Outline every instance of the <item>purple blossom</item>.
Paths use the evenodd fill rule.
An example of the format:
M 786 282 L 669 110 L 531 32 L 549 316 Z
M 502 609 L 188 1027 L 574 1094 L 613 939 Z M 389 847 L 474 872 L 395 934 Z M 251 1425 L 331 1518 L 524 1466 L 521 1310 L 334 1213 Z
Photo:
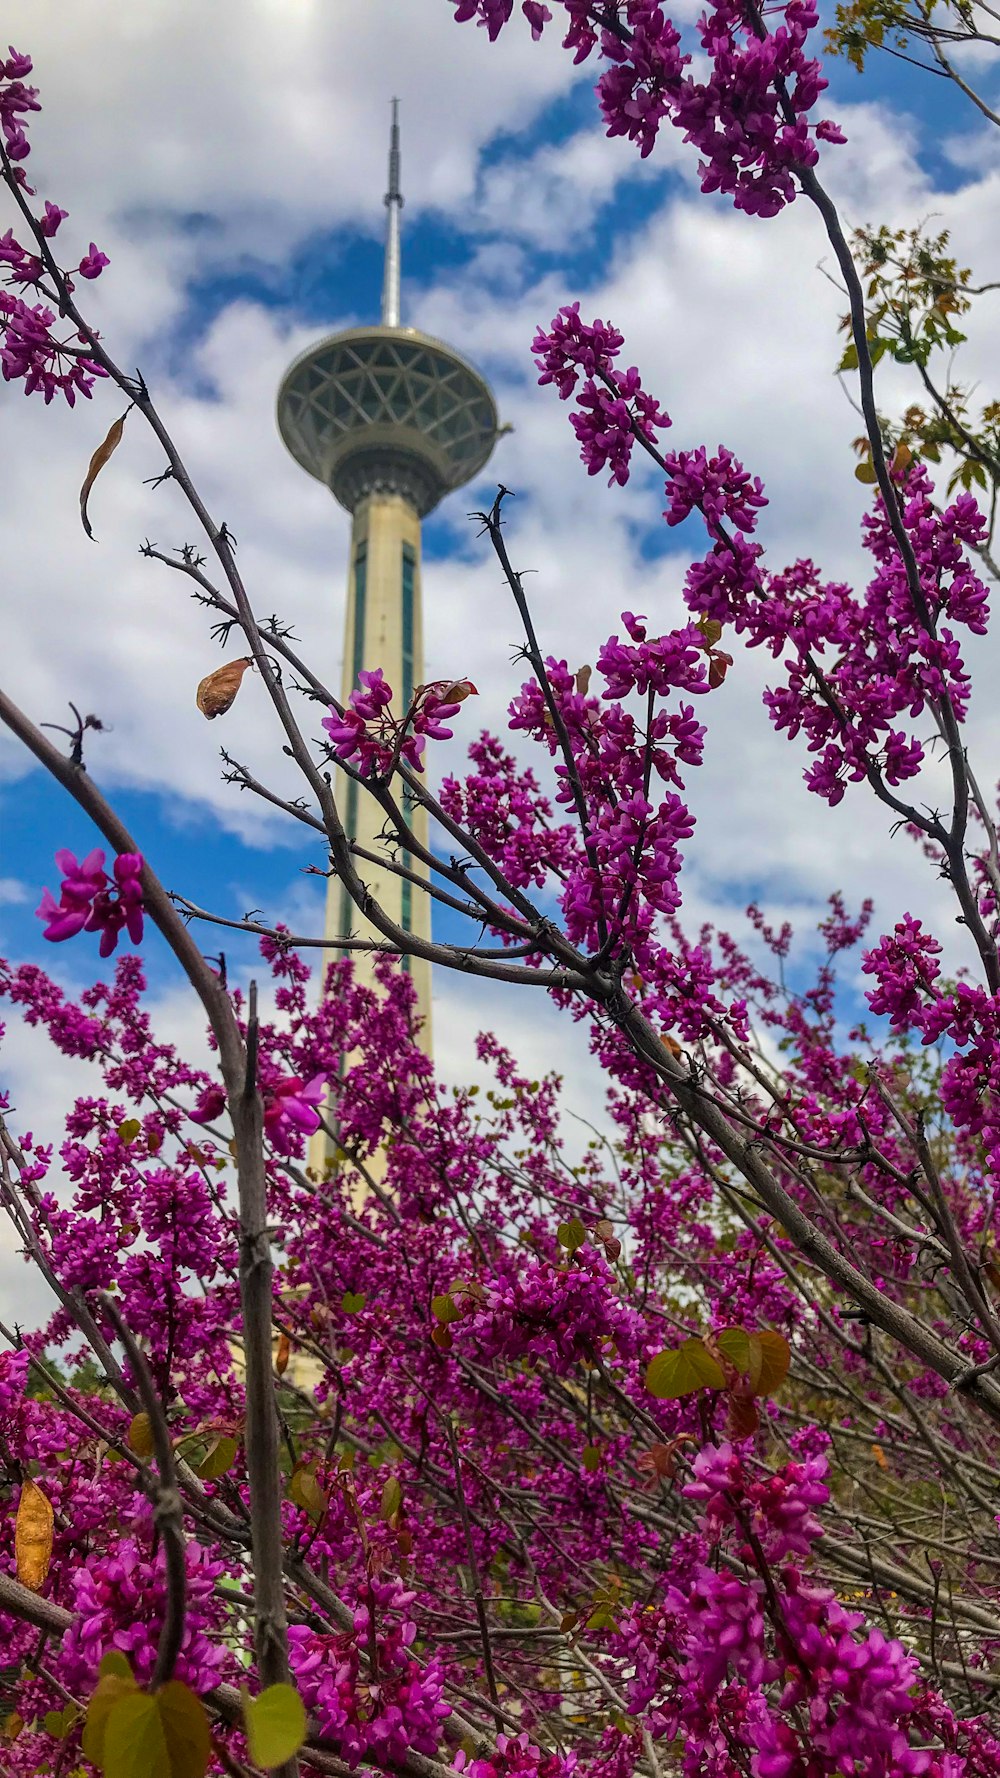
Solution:
M 311 1135 L 320 1127 L 320 1114 L 318 1107 L 322 1106 L 326 1092 L 326 1082 L 322 1076 L 316 1075 L 306 1083 L 294 1076 L 282 1077 L 271 1084 L 264 1095 L 264 1125 L 266 1133 L 276 1148 L 283 1152 L 289 1152 L 293 1133 Z
M 80 261 L 78 269 L 80 276 L 88 280 L 93 280 L 99 277 L 104 268 L 110 264 L 110 259 L 91 242 L 88 254 Z
M 101 933 L 100 956 L 107 957 L 115 950 L 121 930 L 125 927 L 133 944 L 141 943 L 143 933 L 142 856 L 137 854 L 118 854 L 114 864 L 114 882 L 109 879 L 104 869 L 105 852 L 96 848 L 80 862 L 66 849 L 56 854 L 56 862 L 63 875 L 59 901 L 46 889 L 36 915 L 46 922 L 44 937 L 53 942 L 65 940 L 83 930 Z

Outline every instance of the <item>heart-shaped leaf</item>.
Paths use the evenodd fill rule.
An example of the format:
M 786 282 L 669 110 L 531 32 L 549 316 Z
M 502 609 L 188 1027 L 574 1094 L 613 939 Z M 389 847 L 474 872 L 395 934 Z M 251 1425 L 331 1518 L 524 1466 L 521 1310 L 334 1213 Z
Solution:
M 306 1735 L 306 1714 L 301 1698 L 292 1685 L 278 1684 L 268 1688 L 256 1697 L 251 1697 L 244 1688 L 242 1696 L 244 1723 L 250 1757 L 255 1764 L 267 1770 L 283 1764 L 294 1756 L 302 1745 Z
M 155 1450 L 150 1417 L 146 1412 L 141 1412 L 132 1417 L 127 1434 L 127 1443 L 130 1450 L 143 1460 L 150 1458 Z
M 557 1236 L 559 1243 L 570 1255 L 583 1246 L 587 1238 L 587 1232 L 585 1226 L 579 1217 L 575 1217 L 559 1225 Z
M 788 1341 L 776 1330 L 764 1330 L 756 1336 L 761 1346 L 763 1355 L 761 1370 L 755 1392 L 764 1397 L 773 1394 L 785 1380 L 790 1366 L 791 1350 Z
M 697 1338 L 689 1338 L 677 1349 L 659 1354 L 650 1361 L 646 1371 L 646 1388 L 659 1399 L 678 1400 L 703 1388 L 722 1389 L 726 1381 L 722 1368 L 706 1349 L 703 1341 Z
M 235 1461 L 238 1453 L 238 1444 L 235 1439 L 225 1436 L 220 1436 L 213 1441 L 197 1470 L 199 1478 L 207 1480 L 215 1480 L 227 1473 Z

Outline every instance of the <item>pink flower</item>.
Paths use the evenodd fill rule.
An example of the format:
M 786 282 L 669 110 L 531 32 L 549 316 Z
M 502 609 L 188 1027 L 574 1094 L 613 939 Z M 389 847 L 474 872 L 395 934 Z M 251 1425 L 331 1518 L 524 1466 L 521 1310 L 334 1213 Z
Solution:
M 113 884 L 104 870 L 105 853 L 97 848 L 80 861 L 67 849 L 56 853 L 56 862 L 63 875 L 59 901 L 46 889 L 36 913 L 46 923 L 44 937 L 55 943 L 74 936 L 82 930 L 101 933 L 100 956 L 107 957 L 115 950 L 122 927 L 126 928 L 133 943 L 140 944 L 143 934 L 143 894 L 141 880 L 144 859 L 138 854 L 121 854 L 115 859 Z
M 81 261 L 78 268 L 80 276 L 89 280 L 96 279 L 110 262 L 108 256 L 98 249 L 95 243 L 91 241 L 89 252 Z
M 289 1139 L 294 1131 L 309 1136 L 319 1128 L 320 1116 L 317 1107 L 322 1104 L 326 1085 L 324 1077 L 317 1075 L 305 1084 L 296 1075 L 279 1078 L 265 1093 L 264 1124 L 266 1133 L 276 1147 L 288 1153 Z
M 205 1124 L 212 1123 L 222 1114 L 226 1106 L 226 1093 L 220 1085 L 212 1084 L 200 1093 L 191 1114 L 195 1122 Z
M 39 232 L 49 239 L 55 235 L 62 222 L 67 216 L 68 212 L 57 205 L 46 200 L 44 217 L 39 221 Z

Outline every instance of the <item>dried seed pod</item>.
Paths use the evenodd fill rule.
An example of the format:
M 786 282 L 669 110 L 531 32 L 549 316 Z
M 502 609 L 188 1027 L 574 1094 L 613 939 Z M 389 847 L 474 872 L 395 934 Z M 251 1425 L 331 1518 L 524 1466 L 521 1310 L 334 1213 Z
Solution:
M 40 1487 L 29 1478 L 22 1485 L 15 1526 L 16 1577 L 23 1585 L 37 1592 L 44 1584 L 50 1564 L 53 1542 L 54 1520 L 52 1505 Z

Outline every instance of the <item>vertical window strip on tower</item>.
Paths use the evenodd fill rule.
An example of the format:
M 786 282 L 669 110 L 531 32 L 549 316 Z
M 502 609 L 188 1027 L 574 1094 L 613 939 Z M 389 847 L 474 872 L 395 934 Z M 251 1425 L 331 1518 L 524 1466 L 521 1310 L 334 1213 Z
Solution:
M 356 548 L 353 567 L 354 597 L 354 624 L 352 668 L 355 687 L 364 662 L 366 615 L 366 589 L 367 545 L 362 541 Z M 357 837 L 358 804 L 358 785 L 353 779 L 348 782 L 346 808 L 346 829 L 349 840 Z M 346 936 L 353 922 L 353 905 L 345 886 L 342 890 L 340 931 Z
M 402 707 L 404 712 L 409 709 L 414 690 L 414 675 L 415 581 L 416 563 L 414 550 L 405 542 L 402 547 Z M 404 878 L 401 882 L 401 923 L 405 930 L 412 931 L 412 884 Z M 412 796 L 404 787 L 403 808 L 408 824 L 412 818 Z M 412 862 L 410 853 L 404 853 L 402 859 L 404 866 L 410 867 Z M 405 958 L 403 966 L 409 968 L 409 959 Z

